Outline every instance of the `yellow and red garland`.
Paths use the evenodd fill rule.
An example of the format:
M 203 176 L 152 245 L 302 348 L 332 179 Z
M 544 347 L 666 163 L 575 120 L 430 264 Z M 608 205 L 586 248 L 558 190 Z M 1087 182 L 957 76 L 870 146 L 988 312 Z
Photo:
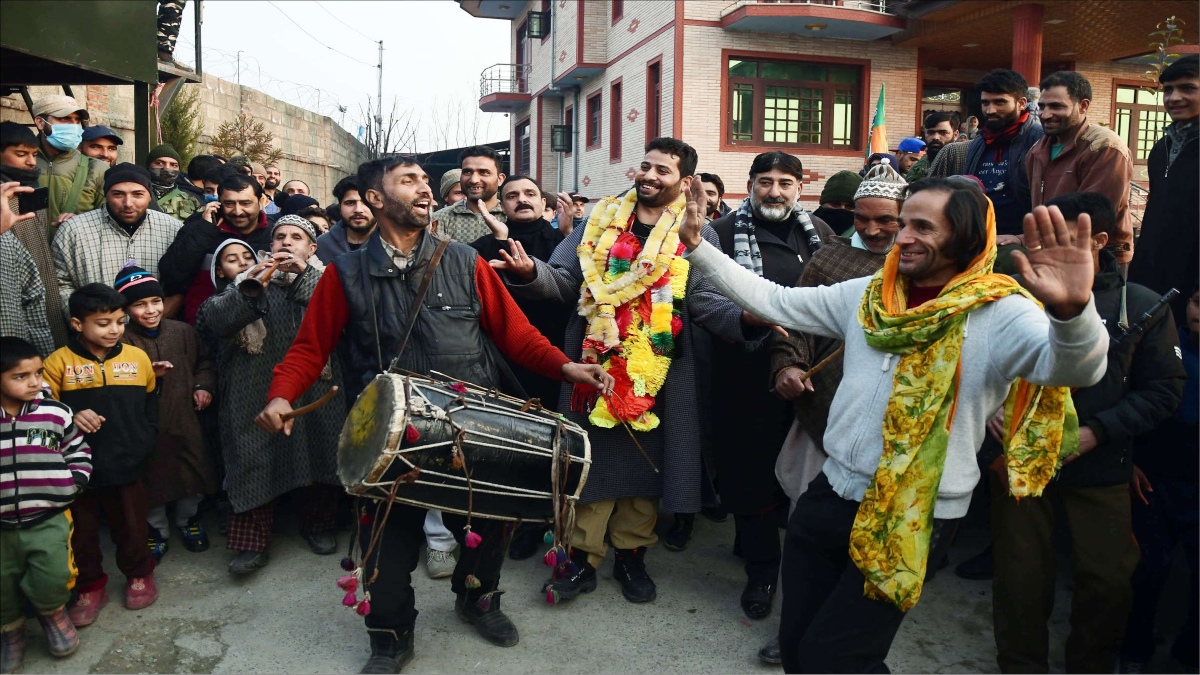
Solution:
M 624 421 L 638 431 L 650 431 L 661 423 L 651 409 L 668 373 L 682 323 L 681 314 L 686 288 L 689 263 L 682 257 L 683 247 L 677 234 L 687 203 L 682 195 L 664 211 L 644 245 L 630 232 L 638 195 L 632 189 L 619 198 L 605 198 L 594 208 L 577 251 L 584 278 L 578 311 L 588 322 L 582 348 L 583 363 L 599 363 L 616 380 L 613 397 L 596 401 L 588 420 L 598 427 L 611 428 Z M 577 388 L 575 399 L 587 398 L 587 392 Z

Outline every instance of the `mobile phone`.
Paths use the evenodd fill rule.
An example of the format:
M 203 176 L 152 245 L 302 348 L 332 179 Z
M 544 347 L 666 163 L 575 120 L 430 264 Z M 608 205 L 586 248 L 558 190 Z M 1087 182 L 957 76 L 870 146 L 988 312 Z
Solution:
M 219 201 L 218 195 L 208 194 L 204 194 L 204 201 L 207 205 L 207 203 Z
M 39 211 L 48 208 L 49 204 L 49 187 L 39 187 L 34 189 L 32 193 L 20 193 L 17 195 L 18 199 L 18 213 L 22 214 Z

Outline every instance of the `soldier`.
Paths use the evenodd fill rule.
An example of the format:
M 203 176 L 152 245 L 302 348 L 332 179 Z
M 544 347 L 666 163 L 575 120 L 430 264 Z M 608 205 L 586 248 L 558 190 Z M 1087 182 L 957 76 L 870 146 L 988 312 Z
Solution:
M 163 212 L 181 221 L 201 210 L 200 201 L 191 193 L 181 189 L 176 185 L 180 174 L 181 157 L 171 144 L 162 144 L 149 151 L 146 165 L 152 177 L 152 189 L 155 201 Z
M 160 0 L 158 12 L 157 27 L 157 39 L 159 60 L 173 62 L 173 53 L 180 28 L 181 20 L 186 0 Z

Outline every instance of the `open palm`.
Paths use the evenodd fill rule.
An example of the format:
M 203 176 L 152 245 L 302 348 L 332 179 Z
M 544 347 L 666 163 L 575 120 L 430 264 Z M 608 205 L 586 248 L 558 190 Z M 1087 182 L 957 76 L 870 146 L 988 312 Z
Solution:
M 699 176 L 694 176 L 689 187 L 686 191 L 686 214 L 679 231 L 680 240 L 689 251 L 695 249 L 702 241 L 702 231 L 705 221 L 707 198 L 703 191 Z
M 1094 275 L 1094 263 L 1091 251 L 1091 223 L 1088 214 L 1079 214 L 1074 238 L 1058 207 L 1037 206 L 1025 217 L 1023 227 L 1028 254 L 1014 253 L 1014 263 L 1025 287 L 1058 318 L 1064 320 L 1078 316 L 1090 299 Z

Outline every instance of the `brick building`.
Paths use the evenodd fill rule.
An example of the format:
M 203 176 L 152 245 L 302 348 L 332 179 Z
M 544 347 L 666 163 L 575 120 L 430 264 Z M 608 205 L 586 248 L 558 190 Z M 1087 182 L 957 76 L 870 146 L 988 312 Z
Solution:
M 826 178 L 838 170 L 860 168 L 876 99 L 885 83 L 887 136 L 892 146 L 917 131 L 922 112 L 937 109 L 977 115 L 973 83 L 992 67 L 1012 67 L 1035 84 L 1043 73 L 1070 68 L 1087 75 L 1095 91 L 1089 118 L 1115 128 L 1143 162 L 1166 117 L 1153 92 L 1144 91 L 1151 31 L 1169 16 L 1182 17 L 1185 43 L 1173 52 L 1195 52 L 1199 21 L 1193 0 L 1059 0 L 1029 3 L 990 0 L 458 0 L 462 9 L 472 16 L 510 21 L 511 62 L 488 67 L 481 75 L 480 108 L 486 112 L 510 113 L 513 171 L 535 175 L 547 189 L 576 190 L 592 198 L 619 193 L 629 186 L 647 140 L 661 134 L 682 138 L 698 149 L 701 170 L 723 176 L 731 203 L 745 196 L 742 180 L 755 153 L 778 148 L 801 156 L 806 170 L 805 200 L 815 200 Z M 557 142 L 569 141 L 570 152 L 554 151 Z

